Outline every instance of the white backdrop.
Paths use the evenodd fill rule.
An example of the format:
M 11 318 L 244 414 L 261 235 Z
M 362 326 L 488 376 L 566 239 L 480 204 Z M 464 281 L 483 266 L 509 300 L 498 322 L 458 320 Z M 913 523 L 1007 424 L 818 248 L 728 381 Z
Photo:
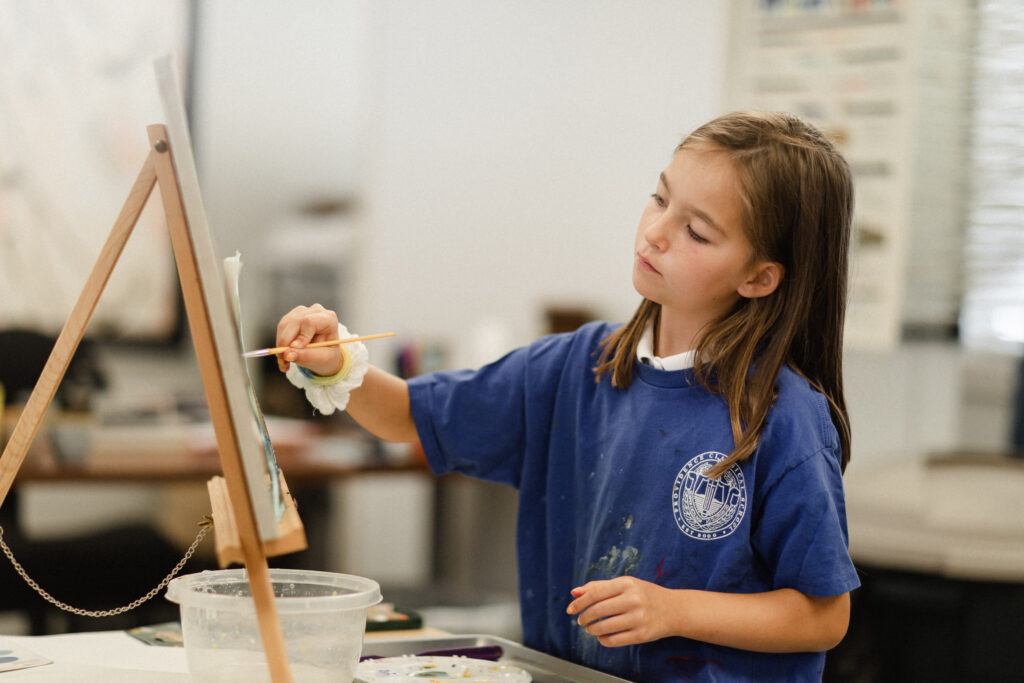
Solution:
M 63 325 L 149 151 L 145 126 L 163 119 L 151 70 L 153 58 L 172 52 L 183 56 L 186 50 L 187 1 L 140 3 L 128 0 L 0 0 L 0 169 L 0 327 L 24 326 L 53 334 Z M 174 330 L 177 290 L 170 248 L 158 199 L 149 204 L 108 285 L 89 330 L 144 339 L 164 338 Z
M 358 203 L 356 247 L 335 257 L 339 265 L 352 264 L 351 288 L 339 294 L 344 320 L 360 332 L 394 328 L 403 340 L 429 337 L 449 343 L 455 364 L 480 360 L 462 345 L 496 318 L 504 332 L 494 347 L 528 342 L 542 332 L 541 310 L 546 304 L 584 303 L 610 319 L 627 317 L 639 299 L 631 287 L 632 238 L 643 203 L 682 135 L 721 111 L 724 3 L 662 1 L 639 4 L 591 1 L 482 3 L 460 0 L 426 3 L 349 1 L 302 4 L 265 3 L 254 13 L 248 3 L 226 2 L 200 6 L 195 133 L 200 173 L 212 228 L 225 252 L 241 247 L 247 263 L 246 297 L 257 305 L 270 297 L 258 284 L 279 256 L 265 244 L 292 206 L 315 195 L 355 196 Z M 378 343 L 375 359 L 386 363 L 388 346 Z M 262 311 L 266 325 L 284 311 Z

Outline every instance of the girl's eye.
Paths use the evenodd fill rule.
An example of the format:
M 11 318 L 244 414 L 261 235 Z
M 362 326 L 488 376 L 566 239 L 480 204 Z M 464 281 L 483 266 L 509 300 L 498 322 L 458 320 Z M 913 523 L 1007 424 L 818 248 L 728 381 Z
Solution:
M 649 196 L 654 199 L 657 206 L 663 208 L 667 205 L 664 200 L 661 196 L 656 193 L 654 193 Z
M 692 226 L 688 224 L 687 227 L 688 232 L 692 239 L 698 243 L 705 244 L 709 242 L 706 238 L 703 237 L 693 230 Z

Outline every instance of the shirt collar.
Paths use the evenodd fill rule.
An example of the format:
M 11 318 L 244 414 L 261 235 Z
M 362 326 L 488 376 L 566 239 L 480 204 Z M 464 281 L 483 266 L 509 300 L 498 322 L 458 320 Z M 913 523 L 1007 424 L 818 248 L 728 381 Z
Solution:
M 640 362 L 660 370 L 675 371 L 693 368 L 695 351 L 691 350 L 663 358 L 654 355 L 654 329 L 653 322 L 649 322 L 640 338 L 637 348 L 637 358 Z

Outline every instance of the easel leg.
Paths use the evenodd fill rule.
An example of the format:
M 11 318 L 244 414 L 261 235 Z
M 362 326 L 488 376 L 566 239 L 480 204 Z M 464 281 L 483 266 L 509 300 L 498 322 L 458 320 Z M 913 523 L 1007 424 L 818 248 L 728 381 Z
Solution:
M 152 147 L 156 152 L 153 162 L 156 172 L 182 289 L 182 293 L 217 441 L 222 467 L 239 536 L 265 652 L 273 683 L 293 683 L 278 615 L 274 602 L 268 567 L 242 466 L 234 424 L 232 420 L 208 311 L 204 298 L 195 250 L 189 230 L 166 128 L 160 124 L 147 127 Z M 205 284 L 221 288 L 222 282 Z
M 277 683 L 289 683 L 293 682 L 278 615 L 273 602 L 274 598 L 267 560 L 260 552 L 253 553 L 247 552 L 251 556 L 246 562 L 250 588 L 254 599 L 261 636 L 266 654 L 272 682 Z

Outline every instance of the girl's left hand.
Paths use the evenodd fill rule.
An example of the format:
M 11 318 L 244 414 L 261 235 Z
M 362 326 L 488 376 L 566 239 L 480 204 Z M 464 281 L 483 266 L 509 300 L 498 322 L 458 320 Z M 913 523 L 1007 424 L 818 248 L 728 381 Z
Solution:
M 578 623 L 590 634 L 596 636 L 601 644 L 607 647 L 616 647 L 653 641 L 673 635 L 672 591 L 656 584 L 627 576 L 609 580 L 593 581 L 571 590 L 574 599 L 567 608 L 567 613 L 571 615 L 579 614 Z

